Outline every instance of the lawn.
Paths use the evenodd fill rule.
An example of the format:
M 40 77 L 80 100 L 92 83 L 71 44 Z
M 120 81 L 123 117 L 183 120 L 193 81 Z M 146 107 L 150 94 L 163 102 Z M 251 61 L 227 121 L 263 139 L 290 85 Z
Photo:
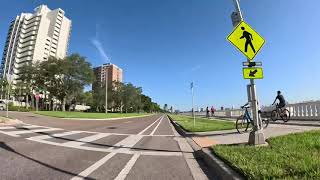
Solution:
M 149 115 L 146 113 L 107 113 L 109 114 L 101 113 L 82 112 L 71 112 L 65 111 L 67 112 L 57 111 L 39 111 L 37 112 L 32 112 L 34 113 L 47 116 L 63 118 L 79 118 L 98 119 L 105 119 L 110 118 L 129 117 L 138 116 Z
M 320 130 L 293 134 L 271 138 L 268 140 L 269 146 L 265 147 L 257 147 L 246 145 L 218 145 L 213 147 L 214 152 L 220 157 L 228 162 L 233 167 L 241 172 L 249 179 L 320 179 Z
M 217 120 L 212 119 L 200 118 L 196 117 L 196 122 L 194 127 L 194 122 L 193 117 L 189 116 L 174 115 L 170 115 L 170 117 L 185 129 L 186 131 L 191 132 L 202 132 L 211 131 L 226 130 L 235 129 L 235 124 L 232 122 Z

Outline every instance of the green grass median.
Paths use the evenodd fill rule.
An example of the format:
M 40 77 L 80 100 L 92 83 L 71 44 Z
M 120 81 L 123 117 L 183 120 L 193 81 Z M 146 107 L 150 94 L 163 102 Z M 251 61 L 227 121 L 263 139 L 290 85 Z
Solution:
M 67 112 L 57 111 L 40 111 L 36 112 L 32 112 L 34 113 L 47 116 L 62 118 L 72 118 L 91 119 L 103 119 L 114 118 L 131 117 L 149 115 L 146 113 L 107 113 L 109 114 L 101 113 L 82 112 L 71 112 L 65 111 Z
M 249 179 L 320 179 L 320 130 L 307 132 L 292 134 L 271 138 L 268 141 L 270 146 L 262 147 L 258 147 L 246 145 L 218 145 L 213 147 L 214 152 L 220 157 L 228 162 L 233 167 L 241 172 Z
M 194 121 L 193 117 L 189 116 L 175 115 L 171 115 L 169 116 L 187 131 L 190 132 L 200 132 L 213 131 L 226 130 L 235 129 L 235 125 L 233 122 L 217 120 L 212 119 L 200 118 L 196 117 L 196 123 L 194 127 Z

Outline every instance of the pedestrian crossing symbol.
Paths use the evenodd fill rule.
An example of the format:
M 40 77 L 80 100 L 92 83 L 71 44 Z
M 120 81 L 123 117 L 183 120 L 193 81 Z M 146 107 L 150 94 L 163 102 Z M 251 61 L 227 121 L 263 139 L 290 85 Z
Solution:
M 242 21 L 235 27 L 233 31 L 227 38 L 228 42 L 229 41 L 243 53 L 248 59 L 253 60 L 256 55 L 262 47 L 264 45 L 265 41 L 261 36 L 246 23 Z
M 243 75 L 244 79 L 263 79 L 263 69 L 261 67 L 255 68 L 257 67 L 251 67 L 249 68 L 243 68 Z

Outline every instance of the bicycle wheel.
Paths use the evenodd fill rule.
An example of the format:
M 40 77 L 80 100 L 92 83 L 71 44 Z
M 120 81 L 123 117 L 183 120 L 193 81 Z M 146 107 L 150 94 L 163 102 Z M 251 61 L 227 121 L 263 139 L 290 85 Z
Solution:
M 248 127 L 249 124 L 247 120 L 244 116 L 241 116 L 237 118 L 236 124 L 236 128 L 237 130 L 240 134 L 246 131 L 247 131 Z
M 284 122 L 288 122 L 290 119 L 290 111 L 286 109 L 285 108 L 282 112 L 281 118 Z
M 276 110 L 273 110 L 271 113 L 271 119 L 272 121 L 276 121 L 277 119 L 278 114 Z

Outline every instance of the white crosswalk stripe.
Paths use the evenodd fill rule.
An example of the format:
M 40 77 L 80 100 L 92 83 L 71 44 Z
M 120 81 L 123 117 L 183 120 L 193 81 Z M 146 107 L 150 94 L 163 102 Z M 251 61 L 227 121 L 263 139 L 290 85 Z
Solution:
M 68 131 L 70 132 L 59 133 L 55 134 L 47 135 L 36 136 L 28 138 L 26 139 L 33 140 L 43 140 L 56 137 L 60 137 L 76 134 L 83 132 L 81 131 Z
M 18 135 L 25 134 L 33 133 L 46 132 L 55 131 L 62 130 L 64 129 L 56 128 L 44 128 L 46 129 L 41 129 L 31 130 L 33 129 L 28 130 L 16 131 L 12 131 L 8 134 Z
M 69 146 L 80 146 L 86 143 L 98 140 L 99 139 L 103 138 L 110 135 L 109 133 L 100 133 L 90 136 L 75 140 L 76 141 L 71 141 L 64 143 L 63 144 L 63 145 L 71 147 Z
M 0 127 L 0 130 L 13 129 L 15 129 L 15 127 L 9 126 L 3 126 L 5 127 Z
M 49 127 L 35 125 L 26 125 L 21 127 L 31 129 L 34 128 L 47 128 Z
M 134 165 L 135 163 L 138 159 L 140 155 L 138 154 L 134 154 L 130 160 L 129 160 L 125 166 L 117 176 L 115 179 L 116 180 L 124 180 L 127 176 Z

